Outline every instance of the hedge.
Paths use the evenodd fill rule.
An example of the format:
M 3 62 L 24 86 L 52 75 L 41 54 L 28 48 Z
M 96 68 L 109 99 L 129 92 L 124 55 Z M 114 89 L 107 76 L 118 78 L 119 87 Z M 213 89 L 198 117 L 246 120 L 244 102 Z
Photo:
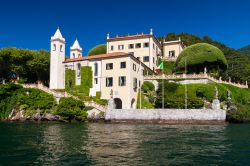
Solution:
M 176 63 L 176 69 L 178 70 L 182 70 L 182 72 L 185 68 L 185 60 L 187 65 L 187 70 L 190 72 L 200 72 L 204 71 L 204 67 L 205 67 L 209 70 L 217 70 L 221 69 L 224 70 L 227 68 L 228 64 L 226 59 L 222 51 L 216 47 L 212 45 L 205 43 L 199 43 L 190 46 L 184 49 L 178 57 Z
M 106 44 L 102 44 L 98 45 L 94 47 L 91 49 L 90 50 L 87 55 L 88 56 L 96 55 L 101 54 L 106 54 L 107 51 Z

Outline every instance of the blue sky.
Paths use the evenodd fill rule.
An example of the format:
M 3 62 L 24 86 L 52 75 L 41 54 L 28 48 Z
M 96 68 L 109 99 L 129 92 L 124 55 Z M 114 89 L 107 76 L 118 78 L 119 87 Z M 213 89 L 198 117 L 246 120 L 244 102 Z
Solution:
M 161 36 L 170 32 L 177 32 L 175 33 L 185 32 L 201 36 L 207 35 L 233 48 L 239 48 L 244 46 L 250 44 L 250 1 L 244 0 L 180 0 L 176 1 L 170 0 L 127 0 L 123 1 L 115 0 L 107 0 L 103 1 L 99 0 L 38 0 L 1 0 L 0 5 L 0 47 L 14 46 L 19 48 L 40 49 L 45 49 L 49 50 L 50 38 L 59 26 L 63 35 L 66 39 L 67 54 L 69 52 L 69 48 L 77 37 L 84 51 L 84 56 L 90 48 L 98 44 L 105 43 L 106 34 L 108 33 L 112 36 L 119 34 L 124 34 L 149 33 L 149 29 L 153 28 L 156 35 Z

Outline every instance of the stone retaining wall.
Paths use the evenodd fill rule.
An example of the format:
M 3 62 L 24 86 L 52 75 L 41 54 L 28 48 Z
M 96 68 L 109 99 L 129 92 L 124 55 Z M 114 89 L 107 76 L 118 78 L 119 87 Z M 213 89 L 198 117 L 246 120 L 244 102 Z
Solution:
M 164 121 L 216 121 L 225 121 L 226 119 L 226 111 L 224 110 L 201 109 L 140 109 L 111 109 L 113 110 L 108 109 L 106 112 L 105 116 L 105 120 L 117 121 L 122 120 L 143 120 L 141 121 L 147 120 L 151 121 L 155 120 Z

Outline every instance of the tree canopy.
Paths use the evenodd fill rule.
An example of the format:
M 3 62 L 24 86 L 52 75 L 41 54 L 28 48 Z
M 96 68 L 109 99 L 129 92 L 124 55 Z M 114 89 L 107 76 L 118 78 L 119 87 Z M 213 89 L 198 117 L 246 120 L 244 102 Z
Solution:
M 212 45 L 205 43 L 198 43 L 193 45 L 192 45 L 184 49 L 178 57 L 177 61 L 176 62 L 177 70 L 184 70 L 185 68 L 185 62 L 187 65 L 188 71 L 191 72 L 198 72 L 203 71 L 205 66 L 208 70 L 212 70 L 220 68 L 224 70 L 226 69 L 228 64 L 226 59 L 222 51 L 216 47 Z
M 44 50 L 35 51 L 31 50 L 14 48 L 15 47 L 12 47 L 8 48 L 4 48 L 0 49 L 0 78 L 3 78 L 8 80 L 13 79 L 17 79 L 19 77 L 20 81 L 27 82 L 31 82 L 42 81 L 45 83 L 47 83 L 49 79 L 49 68 L 50 56 L 49 52 L 48 52 Z
M 94 47 L 91 49 L 90 50 L 87 55 L 88 56 L 96 55 L 101 54 L 106 54 L 107 48 L 106 49 L 106 44 L 101 44 L 99 45 L 98 45 Z

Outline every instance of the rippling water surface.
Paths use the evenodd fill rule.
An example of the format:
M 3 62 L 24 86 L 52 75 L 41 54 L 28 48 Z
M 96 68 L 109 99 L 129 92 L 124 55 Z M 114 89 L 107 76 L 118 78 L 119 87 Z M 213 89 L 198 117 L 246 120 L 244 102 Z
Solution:
M 70 124 L 60 123 L 16 123 L 0 122 L 0 165 L 144 165 L 234 165 L 250 165 L 250 124 L 235 124 L 213 125 L 168 125 L 146 124 L 114 124 L 92 123 L 85 124 L 81 123 Z

